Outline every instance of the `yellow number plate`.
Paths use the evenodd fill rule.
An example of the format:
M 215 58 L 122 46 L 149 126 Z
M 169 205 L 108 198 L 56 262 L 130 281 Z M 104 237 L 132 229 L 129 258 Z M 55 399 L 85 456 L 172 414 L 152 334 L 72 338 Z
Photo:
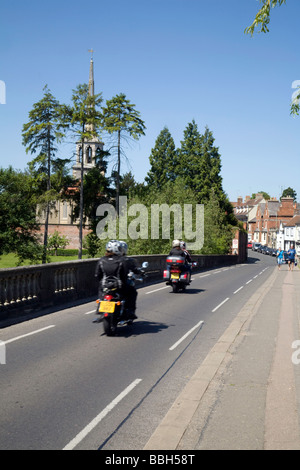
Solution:
M 171 274 L 171 279 L 179 279 L 180 275 L 178 274 Z
M 102 301 L 101 303 L 100 301 L 99 312 L 104 312 L 113 313 L 115 310 L 115 303 L 113 302 L 106 301 Z

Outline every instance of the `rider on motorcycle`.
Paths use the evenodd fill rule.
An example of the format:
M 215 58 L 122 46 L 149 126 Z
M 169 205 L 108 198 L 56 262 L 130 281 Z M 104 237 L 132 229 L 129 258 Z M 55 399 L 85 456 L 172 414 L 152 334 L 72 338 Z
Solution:
M 116 288 L 119 293 L 123 294 L 126 286 L 127 276 L 125 265 L 122 256 L 121 247 L 120 243 L 116 240 L 110 240 L 106 245 L 106 252 L 104 256 L 98 261 L 96 269 L 95 276 L 99 281 L 99 298 L 102 298 L 103 294 L 103 290 L 106 288 L 112 287 Z
M 193 263 L 192 262 L 189 252 L 186 250 L 186 246 L 185 242 L 178 240 L 173 240 L 172 244 L 172 248 L 169 254 L 169 256 L 177 256 L 182 257 L 186 260 L 185 261 L 184 269 L 189 272 L 191 278 L 191 267 L 189 263 Z
M 123 261 L 125 265 L 127 279 L 125 292 L 125 296 L 126 302 L 125 304 L 127 312 L 128 319 L 136 319 L 138 318 L 135 313 L 136 307 L 137 291 L 133 282 L 132 284 L 128 278 L 128 274 L 131 272 L 135 274 L 140 274 L 140 270 L 137 266 L 133 258 L 127 257 L 128 247 L 127 243 L 123 241 L 120 241 L 121 248 L 121 252 L 123 257 Z

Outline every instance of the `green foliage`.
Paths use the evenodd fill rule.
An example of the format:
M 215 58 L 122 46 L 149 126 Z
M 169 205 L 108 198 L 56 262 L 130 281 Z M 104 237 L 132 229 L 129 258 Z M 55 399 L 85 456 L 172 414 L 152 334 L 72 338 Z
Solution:
M 103 127 L 112 137 L 112 144 L 109 151 L 112 155 L 117 155 L 116 172 L 116 205 L 117 213 L 119 213 L 120 178 L 121 174 L 121 156 L 126 157 L 125 145 L 134 140 L 138 140 L 143 135 L 145 135 L 145 125 L 140 117 L 140 113 L 135 109 L 135 105 L 130 103 L 125 94 L 121 93 L 111 99 L 106 101 L 106 107 L 103 107 L 102 112 L 102 121 Z
M 167 127 L 165 127 L 160 133 L 156 140 L 154 148 L 151 150 L 151 154 L 149 158 L 151 168 L 145 179 L 146 182 L 150 187 L 153 186 L 160 190 L 163 189 L 166 183 L 175 181 L 178 169 L 178 155 L 176 150 L 174 141 Z
M 262 32 L 265 33 L 269 32 L 268 26 L 270 22 L 270 17 L 271 9 L 286 3 L 286 0 L 260 0 L 260 3 L 262 3 L 262 7 L 259 10 L 251 26 L 250 26 L 245 29 L 245 33 L 253 36 L 254 32 L 256 28 L 260 28 L 258 32 Z
M 36 200 L 34 192 L 32 179 L 29 174 L 14 170 L 11 166 L 7 169 L 0 169 L 0 255 L 4 253 L 14 252 L 18 256 L 19 264 L 25 259 L 30 259 L 33 263 L 40 259 L 42 252 L 37 233 L 39 227 L 36 221 Z
M 46 215 L 45 220 L 43 262 L 46 262 L 47 253 L 48 225 L 51 204 L 59 198 L 59 189 L 51 188 L 51 177 L 53 169 L 62 175 L 62 169 L 66 161 L 59 161 L 54 158 L 57 151 L 57 144 L 61 142 L 64 136 L 65 123 L 62 123 L 61 119 L 62 107 L 50 92 L 47 86 L 44 89 L 44 97 L 38 102 L 33 105 L 33 109 L 29 113 L 29 122 L 23 125 L 23 143 L 26 147 L 26 152 L 33 154 L 39 151 L 38 155 L 29 164 L 30 174 L 35 177 L 36 194 L 39 204 L 44 206 Z
M 69 243 L 69 241 L 67 237 L 63 235 L 59 235 L 61 234 L 56 230 L 55 230 L 53 235 L 50 235 L 48 238 L 48 245 L 47 247 L 49 251 L 54 250 L 56 256 L 57 256 L 57 252 L 59 248 L 66 248 L 66 247 Z
M 211 190 L 210 197 L 205 206 L 205 214 L 204 219 L 205 223 L 204 228 L 204 245 L 201 251 L 202 254 L 226 254 L 229 252 L 232 240 L 232 227 L 227 223 L 226 216 L 220 205 L 219 201 L 213 189 Z
M 138 221 L 137 232 L 140 232 L 140 236 L 135 239 L 129 236 L 126 240 L 129 248 L 129 254 L 157 254 L 168 253 L 171 248 L 171 243 L 179 227 L 184 229 L 184 204 L 194 204 L 195 200 L 195 195 L 191 189 L 186 189 L 184 181 L 178 177 L 174 182 L 168 181 L 162 190 L 157 190 L 155 187 L 149 188 L 147 192 L 131 198 L 128 202 L 128 208 L 134 205 L 141 204 L 146 211 L 146 219 L 139 213 L 130 216 L 130 209 L 127 219 L 128 234 L 130 231 L 130 226 Z M 170 218 L 166 217 L 170 222 L 169 232 L 165 225 L 161 213 L 158 217 L 158 226 L 155 214 L 155 210 L 162 210 L 165 204 L 168 216 L 170 211 Z M 182 221 L 180 216 L 178 219 L 178 213 L 182 215 Z M 184 230 L 181 238 L 185 238 Z M 121 235 L 118 232 L 117 238 Z M 162 237 L 166 234 L 166 238 Z
M 106 241 L 102 240 L 99 239 L 95 233 L 92 232 L 85 236 L 85 237 L 83 241 L 83 245 L 87 252 L 90 258 L 94 258 L 103 256 L 105 249 Z
M 286 197 L 292 197 L 294 200 L 295 202 L 297 199 L 297 194 L 295 190 L 290 187 L 289 187 L 284 190 L 283 191 L 281 198 Z

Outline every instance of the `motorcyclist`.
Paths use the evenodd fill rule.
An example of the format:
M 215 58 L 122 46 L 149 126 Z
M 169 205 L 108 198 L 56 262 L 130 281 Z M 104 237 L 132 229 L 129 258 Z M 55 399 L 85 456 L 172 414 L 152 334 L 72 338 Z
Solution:
M 180 244 L 180 246 L 183 252 L 185 253 L 186 267 L 189 272 L 189 280 L 191 280 L 192 264 L 192 259 L 189 252 L 188 251 L 186 247 L 186 245 L 185 241 L 181 241 Z
M 172 244 L 172 248 L 169 254 L 169 256 L 179 256 L 183 257 L 186 261 L 187 263 L 187 256 L 191 257 L 190 256 L 187 251 L 184 251 L 181 246 L 181 241 L 179 240 L 173 240 Z
M 138 318 L 135 313 L 136 307 L 137 291 L 133 282 L 132 284 L 128 278 L 128 275 L 131 271 L 135 274 L 139 274 L 140 270 L 137 266 L 134 259 L 127 257 L 128 247 L 127 243 L 124 241 L 120 241 L 121 248 L 121 252 L 123 257 L 123 261 L 125 265 L 126 275 L 127 279 L 125 293 L 125 299 L 126 301 L 125 306 L 128 319 L 136 319 Z
M 186 245 L 185 241 L 181 241 L 180 244 L 180 246 L 182 250 L 185 254 L 186 260 L 188 263 L 192 263 L 192 260 L 190 254 L 187 249 L 186 246 Z
M 175 239 L 177 240 L 173 240 L 172 244 L 172 248 L 169 254 L 169 256 L 176 256 L 183 257 L 185 261 L 184 268 L 184 270 L 189 272 L 190 278 L 191 276 L 191 268 L 189 264 L 190 263 L 192 262 L 190 255 L 186 249 L 182 248 L 185 247 L 185 242 L 180 242 L 182 241 Z
M 99 281 L 99 290 L 98 292 L 100 300 L 103 295 L 103 289 L 111 287 L 116 288 L 118 293 L 123 294 L 125 290 L 127 277 L 125 266 L 122 256 L 121 247 L 120 243 L 116 240 L 110 240 L 106 245 L 106 250 L 105 254 L 98 262 L 96 267 L 95 276 Z

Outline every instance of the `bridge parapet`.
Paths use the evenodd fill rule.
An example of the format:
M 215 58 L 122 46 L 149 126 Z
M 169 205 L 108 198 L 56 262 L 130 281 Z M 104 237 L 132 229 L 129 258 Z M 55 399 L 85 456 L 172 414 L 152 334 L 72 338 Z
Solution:
M 81 260 L 4 269 L 0 269 L 0 320 L 8 318 L 12 314 L 24 314 L 37 311 L 85 299 L 96 298 L 98 288 L 98 284 L 94 275 L 98 259 Z M 162 279 L 162 274 L 165 267 L 166 255 L 141 255 L 133 257 L 140 266 L 144 261 L 148 261 L 149 265 L 147 272 L 147 282 L 151 283 Z M 198 262 L 197 270 L 225 265 L 232 265 L 238 263 L 238 257 L 234 255 L 193 255 L 193 260 Z

